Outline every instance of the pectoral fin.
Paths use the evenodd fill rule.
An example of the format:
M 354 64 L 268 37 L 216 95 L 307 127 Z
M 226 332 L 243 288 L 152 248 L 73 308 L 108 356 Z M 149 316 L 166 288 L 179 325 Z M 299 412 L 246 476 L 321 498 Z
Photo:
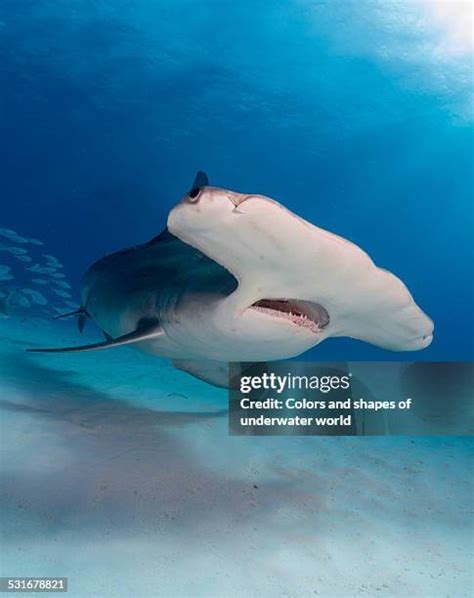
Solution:
M 180 370 L 184 371 L 199 379 L 218 387 L 227 388 L 229 387 L 229 364 L 226 362 L 222 362 L 207 360 L 173 360 L 173 366 Z
M 111 348 L 134 343 L 159 337 L 163 335 L 164 333 L 161 327 L 154 323 L 153 325 L 141 326 L 135 330 L 114 339 L 107 340 L 93 344 L 59 348 L 51 348 L 27 349 L 27 351 L 32 352 L 57 353 L 68 352 L 84 352 Z

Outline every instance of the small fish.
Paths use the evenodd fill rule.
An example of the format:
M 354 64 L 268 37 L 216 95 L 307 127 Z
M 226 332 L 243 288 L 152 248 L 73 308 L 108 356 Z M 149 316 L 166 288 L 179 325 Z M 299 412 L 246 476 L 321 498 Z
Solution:
M 15 257 L 19 260 L 23 262 L 30 263 L 32 260 L 32 258 L 26 255 L 15 255 Z
M 38 269 L 37 272 L 43 274 L 51 274 L 55 273 L 55 269 L 54 268 L 46 267 L 42 267 Z
M 10 253 L 13 255 L 23 255 L 28 254 L 26 250 L 21 248 L 13 247 L 2 245 L 0 248 L 1 251 L 5 251 Z
M 11 236 L 16 236 L 17 233 L 14 231 L 10 229 L 0 228 L 0 235 L 5 237 L 8 238 Z
M 38 291 L 28 288 L 24 288 L 20 290 L 22 291 L 21 292 L 31 298 L 31 301 L 39 305 L 46 305 L 47 303 L 47 299 Z
M 69 293 L 60 289 L 53 288 L 52 290 L 59 296 L 65 298 L 70 298 L 71 296 Z
M 14 231 L 10 229 L 6 229 L 0 228 L 0 235 L 9 240 L 18 243 L 23 244 L 27 242 L 27 240 L 19 235 Z
M 41 266 L 40 264 L 34 264 L 34 265 L 27 268 L 27 270 L 40 274 L 51 274 L 55 273 L 55 269 L 53 268 Z
M 30 239 L 27 239 L 27 242 L 33 245 L 39 246 L 43 246 L 44 244 L 43 242 L 37 239 L 32 238 L 28 238 Z
M 49 254 L 43 254 L 43 255 L 45 259 L 48 263 L 48 265 L 53 266 L 57 268 L 62 268 L 63 266 L 57 259 L 57 258 Z
M 78 304 L 74 302 L 65 300 L 64 303 L 66 305 L 70 308 L 76 310 L 80 308 L 79 304 Z
M 11 296 L 11 303 L 12 303 L 17 306 L 23 308 L 28 308 L 31 306 L 31 302 L 28 297 L 24 295 L 21 291 L 14 291 Z
M 65 275 L 59 272 L 52 271 L 51 276 L 52 277 L 56 279 L 61 279 L 65 278 Z
M 58 279 L 54 279 L 52 282 L 56 285 L 66 289 L 71 289 L 71 286 L 66 282 L 62 280 Z

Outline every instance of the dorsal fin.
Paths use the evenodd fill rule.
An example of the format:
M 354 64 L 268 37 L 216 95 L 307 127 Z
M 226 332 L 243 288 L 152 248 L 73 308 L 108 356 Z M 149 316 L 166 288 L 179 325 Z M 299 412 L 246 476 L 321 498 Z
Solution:
M 202 171 L 198 171 L 196 175 L 193 183 L 191 187 L 190 192 L 196 189 L 204 187 L 209 186 L 209 180 L 207 174 Z
M 84 352 L 111 348 L 159 337 L 163 335 L 164 333 L 162 329 L 157 323 L 153 323 L 152 325 L 140 326 L 135 330 L 114 339 L 104 341 L 87 345 L 58 348 L 27 349 L 27 351 L 32 352 L 57 353 L 68 352 Z

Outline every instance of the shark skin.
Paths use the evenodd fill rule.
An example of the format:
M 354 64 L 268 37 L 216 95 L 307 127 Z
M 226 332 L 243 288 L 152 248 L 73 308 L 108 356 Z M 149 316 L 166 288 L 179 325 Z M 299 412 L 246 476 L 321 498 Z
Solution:
M 393 274 L 378 267 L 362 249 L 345 239 L 305 221 L 274 200 L 262 195 L 243 194 L 210 186 L 204 174 L 199 172 L 194 186 L 169 213 L 166 229 L 148 243 L 109 255 L 91 266 L 83 280 L 81 313 L 94 321 L 105 334 L 105 341 L 86 346 L 34 350 L 50 352 L 97 350 L 126 344 L 145 352 L 172 359 L 175 366 L 216 385 L 226 386 L 227 363 L 232 362 L 272 361 L 296 356 L 330 337 L 351 337 L 394 351 L 420 350 L 428 346 L 433 339 L 433 323 L 416 304 L 405 285 Z

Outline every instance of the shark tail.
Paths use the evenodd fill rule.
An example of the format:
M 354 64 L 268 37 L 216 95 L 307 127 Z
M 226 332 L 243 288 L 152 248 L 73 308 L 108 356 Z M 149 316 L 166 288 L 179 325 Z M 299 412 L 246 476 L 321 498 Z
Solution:
M 55 316 L 54 317 L 53 319 L 60 319 L 72 316 L 77 316 L 85 314 L 84 310 L 81 306 L 79 309 L 69 312 Z
M 61 319 L 69 317 L 77 317 L 78 328 L 80 333 L 82 333 L 84 329 L 88 316 L 86 311 L 82 306 L 76 310 L 55 316 L 53 319 Z

